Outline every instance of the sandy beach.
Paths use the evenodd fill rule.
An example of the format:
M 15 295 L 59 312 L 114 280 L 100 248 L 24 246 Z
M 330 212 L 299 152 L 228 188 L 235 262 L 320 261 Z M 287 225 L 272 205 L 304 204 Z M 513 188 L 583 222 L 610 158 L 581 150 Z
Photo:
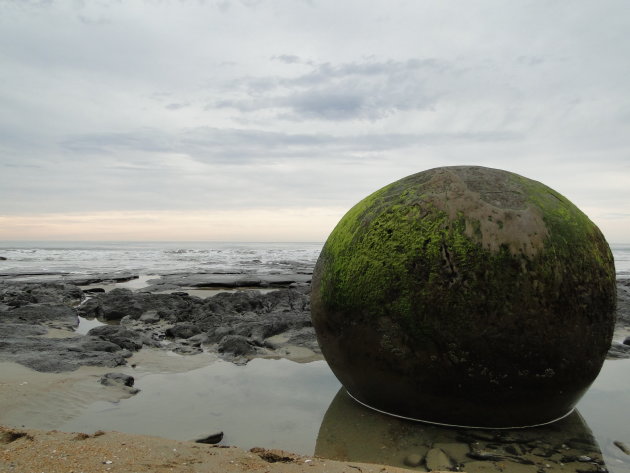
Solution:
M 296 472 L 327 473 L 394 473 L 408 471 L 396 467 L 356 463 L 341 462 L 313 457 L 301 456 L 278 450 L 254 449 L 248 451 L 234 447 L 219 447 L 188 442 L 180 442 L 156 437 L 133 435 L 114 432 L 97 432 L 93 435 L 0 427 L 0 471 L 22 473 L 61 473 L 100 472 L 123 473 L 158 472 L 188 473 L 241 472 L 291 473 Z

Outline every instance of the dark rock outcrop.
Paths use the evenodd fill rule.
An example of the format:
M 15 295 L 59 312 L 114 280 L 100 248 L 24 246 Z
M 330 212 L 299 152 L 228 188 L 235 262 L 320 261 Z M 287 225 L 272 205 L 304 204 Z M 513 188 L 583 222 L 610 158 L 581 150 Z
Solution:
M 175 325 L 166 329 L 165 333 L 167 337 L 177 338 L 188 339 L 196 335 L 201 333 L 201 329 L 196 325 L 192 323 L 188 322 L 183 322 Z
M 240 335 L 227 335 L 218 343 L 218 352 L 225 355 L 229 355 L 235 357 L 241 357 L 249 355 L 255 352 L 255 349 L 246 338 Z
M 83 315 L 98 316 L 104 306 L 120 307 L 126 304 L 134 307 L 134 313 L 126 315 L 121 321 L 122 326 L 141 335 L 141 341 L 145 344 L 157 344 L 181 354 L 200 354 L 202 344 L 211 349 L 215 349 L 229 358 L 240 357 L 239 362 L 254 355 L 263 355 L 289 344 L 305 346 L 315 353 L 320 353 L 311 324 L 308 290 L 307 286 L 275 291 L 264 294 L 254 290 L 221 293 L 207 299 L 203 299 L 179 292 L 175 294 L 156 294 L 113 291 L 95 295 L 82 307 Z M 282 334 L 281 341 L 269 339 Z M 236 336 L 241 338 L 231 339 L 225 336 Z
M 10 307 L 19 307 L 24 305 L 41 303 L 74 305 L 79 303 L 82 298 L 82 291 L 77 287 L 73 285 L 59 282 L 49 283 L 5 283 L 0 283 L 0 301 L 4 304 Z
M 133 351 L 139 350 L 142 346 L 141 335 L 137 332 L 118 325 L 103 325 L 92 329 L 86 334 L 89 336 L 93 336 L 112 343 L 122 348 Z
M 0 360 L 13 361 L 38 371 L 45 372 L 55 372 L 72 371 L 82 366 L 93 366 L 114 367 L 126 364 L 126 351 L 115 345 L 108 347 L 101 344 L 92 344 L 95 340 L 90 337 L 81 336 L 68 338 L 41 338 L 37 336 L 15 337 L 0 335 Z
M 17 324 L 34 324 L 45 325 L 52 328 L 65 329 L 69 330 L 78 327 L 79 321 L 76 310 L 66 305 L 57 303 L 34 303 L 32 304 L 22 305 L 11 310 L 3 312 L 2 321 L 11 322 Z
M 97 299 L 95 298 L 88 300 L 81 308 L 82 315 L 90 316 L 107 321 L 119 320 L 128 315 L 132 317 L 139 317 L 144 311 L 140 302 L 134 297 L 134 293 L 130 289 L 117 288 Z
M 75 306 L 79 304 L 83 294 L 78 287 L 64 283 L 13 283 L 1 282 L 0 287 L 0 360 L 14 361 L 38 371 L 51 372 L 70 371 L 84 365 L 113 367 L 125 364 L 130 352 L 118 345 L 98 338 L 79 335 L 74 332 L 79 323 Z M 50 329 L 62 330 L 53 338 L 44 337 Z

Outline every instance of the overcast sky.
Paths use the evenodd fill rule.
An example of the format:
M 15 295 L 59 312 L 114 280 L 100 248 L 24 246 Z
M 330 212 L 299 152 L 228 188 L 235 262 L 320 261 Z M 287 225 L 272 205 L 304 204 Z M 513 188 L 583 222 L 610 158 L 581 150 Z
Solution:
M 600 227 L 610 242 L 630 242 L 630 3 L 626 1 L 368 1 L 364 0 L 80 1 L 0 1 L 0 240 L 45 239 L 323 241 L 348 208 L 380 187 L 410 174 L 439 166 L 466 164 L 501 168 L 543 182 L 571 199 Z

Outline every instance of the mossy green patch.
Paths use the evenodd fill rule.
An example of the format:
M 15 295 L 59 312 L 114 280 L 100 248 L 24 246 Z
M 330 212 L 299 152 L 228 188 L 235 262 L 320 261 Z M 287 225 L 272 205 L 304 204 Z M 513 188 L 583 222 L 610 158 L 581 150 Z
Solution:
M 482 220 L 459 211 L 450 216 L 435 200 L 450 189 L 443 179 L 435 180 L 436 171 L 428 171 L 402 179 L 372 194 L 352 208 L 341 220 L 328 239 L 322 251 L 319 289 L 322 303 L 328 311 L 348 315 L 337 320 L 337 324 L 373 323 L 381 316 L 401 325 L 402 330 L 418 343 L 439 333 L 450 339 L 448 334 L 467 326 L 471 331 L 480 323 L 498 327 L 500 320 L 520 315 L 527 317 L 536 312 L 551 312 L 553 317 L 570 317 L 575 289 L 584 293 L 578 297 L 586 306 L 602 305 L 607 312 L 614 301 L 614 268 L 610 251 L 597 227 L 578 209 L 566 199 L 542 184 L 514 174 L 506 173 L 532 209 L 542 213 L 546 228 L 532 228 L 532 234 L 547 234 L 543 250 L 532 256 L 514 253 L 500 240 L 504 222 L 491 216 L 483 218 L 498 225 L 498 243 L 494 250 L 482 247 Z

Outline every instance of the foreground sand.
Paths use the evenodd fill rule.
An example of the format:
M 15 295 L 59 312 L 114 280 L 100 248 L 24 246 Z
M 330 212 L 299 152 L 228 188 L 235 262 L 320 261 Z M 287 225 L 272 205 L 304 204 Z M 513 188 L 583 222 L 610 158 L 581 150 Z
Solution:
M 255 449 L 248 451 L 234 447 L 219 447 L 188 442 L 182 442 L 155 437 L 126 434 L 115 432 L 97 432 L 92 435 L 0 427 L 0 471 L 22 473 L 87 473 L 100 472 L 123 473 L 158 472 L 192 473 L 235 472 L 253 472 L 368 473 L 401 473 L 409 470 L 394 467 L 352 462 L 341 462 L 313 457 L 301 456 L 277 450 Z

